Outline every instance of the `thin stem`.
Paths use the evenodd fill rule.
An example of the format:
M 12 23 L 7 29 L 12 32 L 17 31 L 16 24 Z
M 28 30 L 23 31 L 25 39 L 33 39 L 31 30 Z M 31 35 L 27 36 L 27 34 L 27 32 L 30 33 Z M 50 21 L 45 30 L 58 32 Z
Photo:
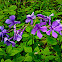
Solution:
M 14 36 L 9 39 L 10 41 Z

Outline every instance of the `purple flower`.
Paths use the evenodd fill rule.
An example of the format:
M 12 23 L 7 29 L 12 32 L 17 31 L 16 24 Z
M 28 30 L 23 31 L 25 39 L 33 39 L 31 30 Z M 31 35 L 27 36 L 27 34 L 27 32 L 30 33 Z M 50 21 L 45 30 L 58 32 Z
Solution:
M 34 15 L 34 11 L 31 15 L 27 15 L 27 19 L 24 21 L 27 23 L 31 21 L 31 24 L 33 24 L 33 19 L 36 19 L 36 16 Z
M 20 41 L 22 38 L 22 36 L 23 32 L 16 31 L 14 40 Z
M 54 16 L 53 12 L 49 17 L 47 15 L 47 17 L 49 20 L 49 26 L 51 26 L 51 16 Z
M 36 15 L 40 18 L 40 22 L 44 21 L 46 22 L 50 19 L 46 18 L 48 17 L 41 14 L 38 14 Z
M 52 31 L 52 36 L 55 38 L 57 38 L 58 34 L 55 32 L 53 31 L 55 31 L 59 32 L 61 29 L 58 22 L 56 21 L 54 21 L 49 29 L 51 30 L 45 32 L 47 33 L 45 34 L 50 35 L 51 31 Z
M 4 29 L 4 26 L 0 26 L 0 31 L 1 29 L 0 36 L 1 38 L 2 36 L 2 42 L 3 40 L 3 36 L 5 36 L 10 37 L 5 33 L 8 33 L 6 29 Z
M 15 42 L 11 41 L 6 37 L 4 39 L 4 43 L 7 44 L 8 47 L 11 43 L 13 48 L 14 46 L 15 48 Z
M 46 32 L 47 28 L 46 26 L 42 26 L 42 25 L 45 25 L 45 22 L 43 22 L 39 24 L 36 24 L 36 26 L 32 29 L 31 34 L 35 35 L 36 32 L 37 30 L 37 35 L 39 38 L 42 38 L 43 35 L 41 34 L 40 29 L 41 31 Z M 42 27 L 41 26 L 42 26 Z
M 59 34 L 62 35 L 62 24 L 58 25 L 60 26 L 60 29 Z
M 15 21 L 15 16 L 13 15 L 9 17 L 11 19 L 8 19 L 4 22 L 11 25 L 8 26 L 11 28 L 11 26 L 14 26 L 12 25 L 20 23 L 20 21 Z

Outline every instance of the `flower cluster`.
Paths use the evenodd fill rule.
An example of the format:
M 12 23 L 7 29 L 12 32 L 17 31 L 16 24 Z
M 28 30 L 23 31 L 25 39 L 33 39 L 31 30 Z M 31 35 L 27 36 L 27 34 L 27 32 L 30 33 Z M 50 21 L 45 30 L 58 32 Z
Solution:
M 61 25 L 60 20 L 57 20 L 53 22 L 51 22 L 51 16 L 54 16 L 53 12 L 50 16 L 45 16 L 41 14 L 37 14 L 37 17 L 34 15 L 34 11 L 31 15 L 27 15 L 27 20 L 26 18 L 25 22 L 28 23 L 31 21 L 30 25 L 31 24 L 32 27 L 34 22 L 35 24 L 35 25 L 31 32 L 31 34 L 35 35 L 37 31 L 37 35 L 39 38 L 40 39 L 44 36 L 40 33 L 43 32 L 44 32 L 48 35 L 50 35 L 52 32 L 52 36 L 55 38 L 59 37 L 58 36 L 57 32 L 58 33 L 61 35 L 62 35 L 62 31 L 61 33 L 62 29 L 62 23 Z M 22 39 L 22 35 L 24 31 L 26 28 L 27 25 L 28 27 L 27 23 L 26 25 L 22 30 L 22 28 L 18 30 L 16 30 L 16 24 L 20 24 L 20 21 L 15 21 L 15 16 L 13 15 L 9 17 L 11 19 L 8 19 L 4 22 L 8 24 L 9 24 L 9 28 L 11 28 L 13 25 L 14 33 L 14 37 L 13 35 L 10 39 L 9 37 L 11 36 L 7 35 L 7 33 L 11 33 L 9 32 L 11 31 L 4 29 L 4 26 L 0 26 L 0 31 L 1 29 L 0 36 L 2 40 L 0 41 L 4 41 L 5 45 L 6 43 L 8 47 L 11 43 L 14 48 L 16 43 L 14 41 L 18 41 L 18 42 Z M 33 23 L 33 19 L 35 19 L 38 18 L 40 21 L 40 23 L 36 24 L 35 20 Z M 12 39 L 13 41 L 11 41 Z M 47 25 L 48 25 L 48 26 L 47 27 Z

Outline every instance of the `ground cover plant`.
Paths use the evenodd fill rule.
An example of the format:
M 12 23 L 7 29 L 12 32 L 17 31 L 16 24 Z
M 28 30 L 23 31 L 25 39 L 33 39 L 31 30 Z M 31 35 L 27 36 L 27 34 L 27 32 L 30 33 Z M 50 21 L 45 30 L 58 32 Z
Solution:
M 60 0 L 0 0 L 0 62 L 62 62 L 62 52 L 61 54 L 62 46 L 62 1 Z

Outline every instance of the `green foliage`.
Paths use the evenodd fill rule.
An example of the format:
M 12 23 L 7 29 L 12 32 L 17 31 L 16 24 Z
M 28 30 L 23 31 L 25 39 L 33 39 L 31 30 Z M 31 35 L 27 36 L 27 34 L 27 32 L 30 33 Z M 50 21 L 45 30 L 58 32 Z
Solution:
M 40 40 L 36 34 L 34 35 L 31 34 L 31 30 L 34 28 L 32 26 L 28 25 L 25 30 L 22 36 L 22 40 L 19 42 L 15 41 L 16 45 L 16 47 L 12 47 L 12 45 L 8 46 L 5 44 L 3 43 L 5 42 L 0 42 L 0 62 L 61 62 L 61 55 L 62 57 L 61 53 L 62 47 L 61 43 L 62 41 L 62 36 L 58 34 L 58 38 L 56 39 L 47 35 L 44 33 L 42 33 L 43 36 Z M 7 20 L 5 19 L 9 19 L 9 16 L 14 15 L 16 16 L 16 19 L 15 20 L 19 21 L 17 20 L 21 21 L 21 24 L 17 24 L 17 26 L 16 24 L 17 30 L 22 28 L 23 29 L 22 25 L 23 26 L 24 24 L 24 26 L 28 23 L 25 23 L 26 17 L 26 15 L 31 14 L 33 11 L 35 15 L 40 14 L 47 16 L 48 16 L 53 13 L 54 13 L 54 16 L 50 18 L 52 19 L 51 21 L 53 22 L 55 20 L 60 19 L 62 19 L 62 16 L 61 18 L 62 12 L 62 1 L 60 0 L 14 0 L 16 1 L 12 0 L 0 0 L 0 26 L 6 26 L 4 27 L 8 29 L 9 28 L 8 25 L 9 24 L 3 23 Z M 39 20 L 36 16 L 36 20 L 32 20 L 35 22 L 33 26 L 36 26 L 34 25 L 41 22 Z M 13 33 L 15 32 L 11 31 L 13 29 L 10 29 L 11 33 L 10 31 L 10 33 L 7 34 L 11 37 L 15 34 Z M 61 22 L 62 24 L 62 20 L 61 20 Z M 1 41 L 1 37 L 0 39 Z
M 32 52 L 32 47 L 24 47 L 24 51 L 26 52 L 30 52 L 28 53 Z
M 57 40 L 49 36 L 48 35 L 46 39 L 48 44 L 55 45 L 57 44 Z
M 13 62 L 9 59 L 8 59 L 6 60 L 4 61 L 6 62 Z

